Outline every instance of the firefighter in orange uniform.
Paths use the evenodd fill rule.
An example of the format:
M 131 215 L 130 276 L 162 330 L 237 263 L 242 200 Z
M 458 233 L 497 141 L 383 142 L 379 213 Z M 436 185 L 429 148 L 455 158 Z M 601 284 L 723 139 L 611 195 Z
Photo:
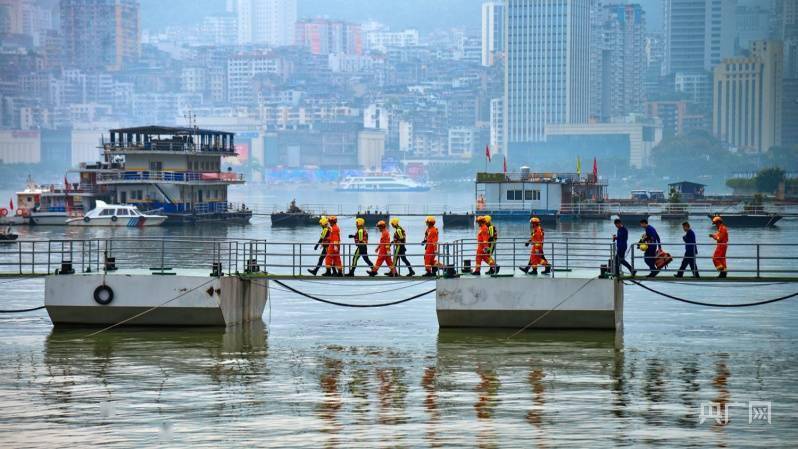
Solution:
M 328 218 L 330 225 L 329 244 L 328 248 L 326 266 L 331 269 L 331 276 L 343 276 L 343 266 L 341 256 L 341 242 L 340 229 L 337 223 L 337 216 L 331 216 Z
M 377 275 L 380 266 L 384 263 L 391 269 L 387 276 L 393 277 L 397 276 L 393 262 L 389 254 L 391 245 L 391 237 L 388 231 L 385 221 L 380 220 L 377 224 L 377 227 L 380 233 L 380 241 L 377 250 L 377 258 L 372 270 L 368 271 L 367 274 L 372 277 Z
M 518 268 L 525 273 L 529 274 L 538 275 L 537 267 L 542 264 L 545 268 L 542 274 L 548 274 L 552 271 L 550 265 L 543 253 L 545 233 L 541 225 L 540 219 L 537 217 L 533 217 L 529 220 L 532 226 L 531 238 L 524 244 L 528 247 L 531 242 L 532 246 L 529 262 L 527 266 Z
M 481 265 L 484 260 L 491 268 L 491 272 L 498 273 L 499 268 L 490 254 L 490 237 L 485 218 L 482 216 L 477 217 L 477 218 L 477 223 L 479 226 L 479 230 L 477 236 L 477 250 L 475 268 L 473 274 L 477 276 L 481 275 Z
M 435 225 L 436 221 L 434 217 L 428 216 L 425 221 L 427 228 L 425 232 L 425 236 L 422 244 L 425 245 L 424 262 L 426 273 L 422 276 L 427 277 L 432 277 L 436 275 L 438 267 L 437 268 L 436 256 L 438 249 L 438 244 L 439 236 L 438 229 Z
M 717 242 L 716 248 L 713 254 L 712 259 L 714 265 L 719 273 L 719 278 L 726 278 L 728 269 L 727 264 L 726 255 L 729 239 L 728 230 L 721 217 L 716 216 L 711 220 L 718 230 L 709 236 Z
M 314 247 L 314 250 L 318 250 L 319 246 L 321 246 L 322 250 L 319 256 L 318 261 L 315 267 L 306 271 L 316 276 L 322 264 L 326 264 L 326 270 L 324 274 L 326 276 L 330 276 L 330 268 L 327 264 L 328 260 L 328 246 L 330 234 L 330 228 L 329 221 L 327 217 L 322 216 L 319 221 L 319 225 L 321 226 L 321 230 L 320 237 L 317 243 Z

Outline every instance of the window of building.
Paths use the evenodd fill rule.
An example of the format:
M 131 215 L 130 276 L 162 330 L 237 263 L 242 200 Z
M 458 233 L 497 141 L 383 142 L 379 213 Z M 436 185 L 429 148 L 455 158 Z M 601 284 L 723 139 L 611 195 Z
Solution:
M 163 168 L 163 162 L 161 161 L 150 161 L 149 165 L 151 171 L 161 171 Z

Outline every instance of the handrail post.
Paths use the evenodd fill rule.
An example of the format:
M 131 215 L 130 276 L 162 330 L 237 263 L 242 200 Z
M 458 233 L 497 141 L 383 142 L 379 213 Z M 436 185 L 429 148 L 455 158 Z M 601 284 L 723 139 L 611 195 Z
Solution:
M 512 272 L 514 273 L 516 269 L 516 240 L 517 239 L 513 238 L 513 257 Z
M 756 243 L 756 277 L 760 279 L 760 244 Z
M 165 250 L 165 239 L 161 239 L 161 272 L 163 273 L 165 266 L 164 268 Z
M 565 242 L 565 252 L 566 266 L 566 270 L 569 270 L 570 268 L 569 257 L 569 239 L 570 238 L 566 237 Z

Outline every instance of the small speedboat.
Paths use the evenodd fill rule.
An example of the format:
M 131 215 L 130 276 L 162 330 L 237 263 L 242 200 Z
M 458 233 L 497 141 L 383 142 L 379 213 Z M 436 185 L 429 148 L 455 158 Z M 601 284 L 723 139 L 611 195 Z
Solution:
M 159 226 L 169 217 L 161 215 L 151 215 L 140 212 L 135 206 L 127 205 L 110 205 L 97 199 L 95 208 L 88 212 L 81 218 L 75 218 L 67 220 L 66 224 L 72 226 L 101 226 L 124 227 L 140 227 Z

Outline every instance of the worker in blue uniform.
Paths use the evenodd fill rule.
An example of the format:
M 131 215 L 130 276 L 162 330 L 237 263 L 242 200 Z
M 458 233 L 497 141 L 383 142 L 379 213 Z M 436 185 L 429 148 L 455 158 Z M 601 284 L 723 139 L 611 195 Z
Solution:
M 628 248 L 628 230 L 620 219 L 615 219 L 614 223 L 617 229 L 617 233 L 613 237 L 616 247 L 616 251 L 614 263 L 615 274 L 619 276 L 622 272 L 621 266 L 626 267 L 632 276 L 633 276 L 637 273 L 630 264 L 625 260 L 625 254 Z
M 656 266 L 657 255 L 660 249 L 661 241 L 659 236 L 655 228 L 649 224 L 647 219 L 640 220 L 641 227 L 646 231 L 641 240 L 641 244 L 645 244 L 644 257 L 644 261 L 651 271 L 646 277 L 654 277 L 658 275 L 660 271 Z
M 674 276 L 678 278 L 682 278 L 687 267 L 691 269 L 693 276 L 697 278 L 700 277 L 696 261 L 698 250 L 696 242 L 696 236 L 689 223 L 685 221 L 682 225 L 684 232 L 683 240 L 685 244 L 685 253 L 680 267 L 678 271 Z

